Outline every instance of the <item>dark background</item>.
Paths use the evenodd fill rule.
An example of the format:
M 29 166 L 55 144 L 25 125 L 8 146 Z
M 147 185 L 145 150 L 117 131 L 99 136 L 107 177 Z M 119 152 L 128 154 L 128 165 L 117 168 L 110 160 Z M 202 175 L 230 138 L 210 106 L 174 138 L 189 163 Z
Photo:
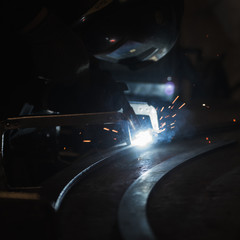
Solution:
M 174 95 L 180 95 L 182 101 L 188 102 L 197 100 L 227 100 L 240 101 L 240 64 L 238 59 L 240 52 L 240 46 L 239 42 L 240 38 L 240 14 L 239 16 L 240 5 L 239 1 L 233 0 L 207 0 L 195 1 L 185 0 L 185 8 L 178 41 L 170 53 L 157 63 L 151 65 L 138 70 L 130 70 L 124 66 L 102 62 L 101 67 L 111 73 L 116 81 L 126 81 L 154 83 L 166 83 L 169 76 L 173 77 L 175 81 L 177 91 Z M 24 46 L 21 41 L 17 41 L 13 36 L 7 34 L 9 29 L 5 29 L 1 44 L 1 58 L 3 63 L 1 70 L 1 108 L 2 112 L 11 112 L 6 116 L 12 116 L 18 114 L 23 102 L 29 98 L 40 99 L 44 86 L 38 86 L 33 80 L 25 81 L 25 79 L 31 79 L 32 72 L 32 63 Z M 72 8 L 69 2 L 64 12 L 64 4 L 53 6 L 64 15 L 63 20 L 67 22 L 69 17 L 71 18 L 71 10 L 74 14 L 84 12 L 87 7 L 85 2 L 80 12 L 78 7 Z M 67 92 L 59 97 L 64 101 L 68 100 L 70 106 L 71 98 L 73 102 L 83 103 L 84 96 L 80 98 L 80 91 L 76 91 L 73 99 L 71 92 Z M 63 60 L 70 66 L 74 59 L 71 57 Z M 73 46 L 71 51 L 75 53 L 75 59 L 82 58 L 82 54 L 77 55 Z M 101 82 L 101 80 L 96 79 L 95 83 Z M 94 102 L 94 94 L 90 101 Z M 56 76 L 61 76 L 61 71 Z M 59 70 L 65 70 L 63 67 Z M 14 109 L 12 112 L 8 109 Z
M 201 49 L 204 62 L 210 62 L 210 60 L 221 61 L 224 70 L 226 74 L 228 84 L 231 90 L 231 98 L 240 101 L 240 90 L 239 86 L 240 80 L 240 63 L 239 59 L 240 53 L 240 2 L 235 0 L 205 0 L 197 1 L 185 0 L 185 11 L 183 19 L 180 41 L 181 45 L 186 48 L 194 48 Z M 218 81 L 216 78 L 216 85 Z M 194 62 L 193 58 L 192 62 Z

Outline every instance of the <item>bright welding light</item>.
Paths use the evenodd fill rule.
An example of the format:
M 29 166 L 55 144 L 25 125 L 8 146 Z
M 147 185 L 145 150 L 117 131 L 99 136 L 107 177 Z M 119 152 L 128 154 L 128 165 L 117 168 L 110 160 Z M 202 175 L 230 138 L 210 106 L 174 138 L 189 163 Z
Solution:
M 153 138 L 152 133 L 150 130 L 145 130 L 147 131 L 142 131 L 136 134 L 134 138 L 132 139 L 131 144 L 134 146 L 144 147 L 152 143 L 153 142 Z

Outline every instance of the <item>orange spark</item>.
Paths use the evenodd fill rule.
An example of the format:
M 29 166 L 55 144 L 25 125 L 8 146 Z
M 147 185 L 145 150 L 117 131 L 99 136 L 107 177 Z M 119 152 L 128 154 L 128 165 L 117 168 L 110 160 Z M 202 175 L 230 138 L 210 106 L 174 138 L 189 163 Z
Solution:
M 233 119 L 233 122 L 236 122 L 236 119 Z
M 207 136 L 206 138 L 207 142 L 209 139 Z
M 175 124 L 175 122 L 174 122 L 170 124 L 171 126 Z
M 164 107 L 162 107 L 161 112 L 164 110 Z
M 171 129 L 175 128 L 175 126 L 172 126 Z
M 161 118 L 159 120 L 161 121 L 163 117 L 162 115 Z
M 172 117 L 174 118 L 176 115 L 175 113 Z
M 177 109 L 181 109 L 184 105 L 185 106 L 186 103 L 184 103 Z
M 103 130 L 109 131 L 111 130 L 107 128 L 103 128 Z
M 174 104 L 171 108 L 172 110 L 174 108 Z
M 112 132 L 118 133 L 118 131 L 113 129 Z
M 172 104 L 173 105 L 179 97 L 178 95 L 173 101 Z
M 83 140 L 83 142 L 88 143 L 92 142 L 90 141 L 92 140 Z
M 159 133 L 161 133 L 165 131 L 167 129 L 165 128 L 161 130 L 159 130 Z
M 212 141 L 207 142 L 210 144 L 211 142 Z
M 166 116 L 164 117 L 167 118 L 170 116 L 168 115 Z
M 160 128 L 163 128 L 166 124 L 166 122 L 162 123 Z

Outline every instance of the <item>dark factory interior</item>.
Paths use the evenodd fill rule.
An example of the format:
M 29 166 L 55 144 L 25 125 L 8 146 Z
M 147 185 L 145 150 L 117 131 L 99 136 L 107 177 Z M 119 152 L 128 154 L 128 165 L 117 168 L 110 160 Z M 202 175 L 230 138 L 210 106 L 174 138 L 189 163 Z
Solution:
M 18 239 L 71 240 L 79 239 L 88 240 L 151 240 L 155 239 L 176 240 L 205 240 L 240 239 L 240 133 L 240 1 L 233 0 L 88 0 L 61 2 L 45 1 L 13 1 L 1 2 L 1 70 L 0 125 L 1 142 L 0 163 L 0 238 L 6 240 Z

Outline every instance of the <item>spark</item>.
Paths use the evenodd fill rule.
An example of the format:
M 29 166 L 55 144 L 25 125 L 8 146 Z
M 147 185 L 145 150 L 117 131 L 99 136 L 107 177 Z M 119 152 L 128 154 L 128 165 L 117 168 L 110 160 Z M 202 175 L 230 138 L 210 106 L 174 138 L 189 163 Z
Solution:
M 81 133 L 83 132 L 79 132 L 79 135 L 83 134 Z
M 112 132 L 118 133 L 118 131 L 113 129 Z
M 103 128 L 103 130 L 109 131 L 111 130 L 107 128 Z
M 175 124 L 175 122 L 174 122 L 170 124 L 171 126 Z
M 164 108 L 165 107 L 162 107 L 161 112 L 163 112 Z
M 207 142 L 210 144 L 211 142 L 212 141 Z
M 208 108 L 209 110 L 210 106 L 205 105 L 207 104 L 202 104 L 202 106 Z
M 174 118 L 176 115 L 175 113 L 172 117 Z
M 112 139 L 116 141 L 117 139 L 118 138 L 114 138 Z
M 236 119 L 233 119 L 233 122 L 236 122 Z
M 185 106 L 186 103 L 184 103 L 177 109 L 181 109 L 184 105 Z
M 174 108 L 174 104 L 171 108 L 172 110 Z
M 160 128 L 163 128 L 166 124 L 166 122 L 162 123 Z
M 92 142 L 90 141 L 92 140 L 83 140 L 83 142 L 88 143 Z
M 170 116 L 168 115 L 166 116 L 164 117 L 167 118 Z
M 157 131 L 160 133 L 164 132 L 166 129 L 165 127 L 164 129 Z
M 65 150 L 66 150 L 66 147 L 62 148 Z
M 110 39 L 109 42 L 111 43 L 115 43 L 116 41 L 116 39 Z
M 171 107 L 172 106 L 168 106 L 169 110 Z
M 172 126 L 171 129 L 175 128 L 175 126 Z
M 145 131 L 142 131 L 137 134 L 136 135 L 132 140 L 131 143 L 133 146 L 143 147 L 148 145 L 152 143 L 153 141 L 153 139 L 152 132 L 149 130 Z
M 207 136 L 206 138 L 207 142 L 209 139 Z
M 81 22 L 85 22 L 86 21 L 86 17 L 85 16 L 81 18 Z
M 162 118 L 158 119 L 161 121 L 163 118 L 163 116 L 160 117 Z
M 179 97 L 178 95 L 173 101 L 172 104 L 173 105 Z

